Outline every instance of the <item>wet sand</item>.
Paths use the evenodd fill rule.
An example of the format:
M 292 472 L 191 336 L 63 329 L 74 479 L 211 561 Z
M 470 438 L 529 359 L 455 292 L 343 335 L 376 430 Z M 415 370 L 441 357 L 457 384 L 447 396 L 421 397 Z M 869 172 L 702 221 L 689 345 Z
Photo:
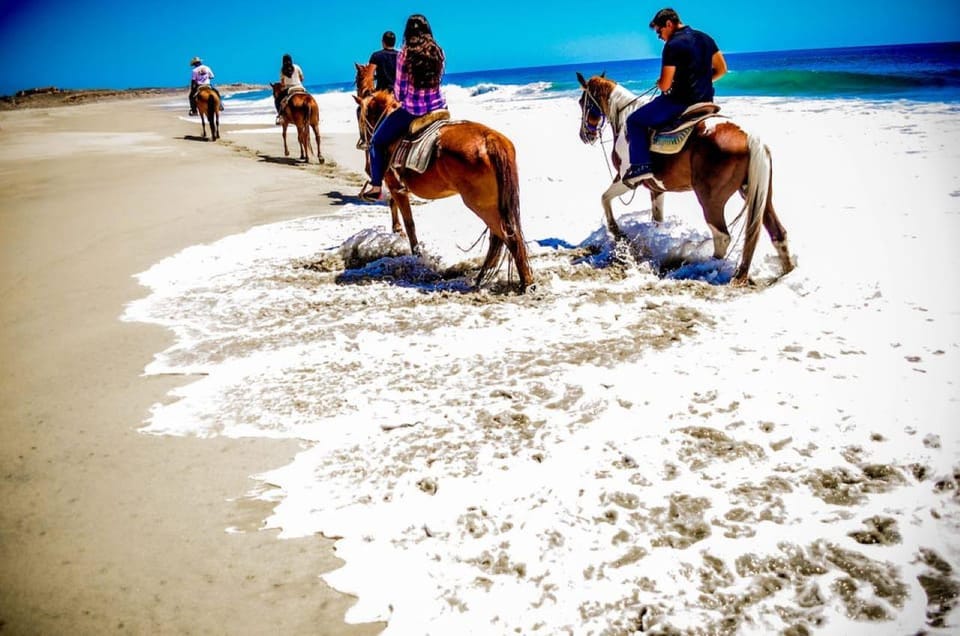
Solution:
M 287 462 L 299 449 L 296 442 L 149 436 L 137 431 L 154 403 L 167 400 L 167 391 L 190 380 L 182 376 L 142 377 L 143 367 L 173 340 L 166 329 L 118 320 L 125 304 L 146 293 L 132 276 L 189 245 L 211 241 L 255 225 L 334 209 L 342 194 L 355 194 L 360 183 L 349 171 L 361 159 L 347 136 L 323 138 L 328 165 L 293 166 L 282 157 L 278 135 L 229 135 L 217 144 L 197 140 L 201 127 L 160 108 L 166 98 L 109 101 L 59 108 L 0 112 L 0 275 L 4 301 L 0 310 L 2 441 L 0 445 L 0 631 L 13 634 L 54 633 L 282 633 L 368 634 L 380 632 L 382 625 L 345 626 L 341 618 L 354 599 L 331 590 L 316 575 L 338 567 L 331 540 L 320 537 L 279 541 L 273 531 L 254 531 L 268 514 L 267 505 L 243 498 L 254 484 L 248 476 Z M 329 160 L 343 156 L 343 168 Z

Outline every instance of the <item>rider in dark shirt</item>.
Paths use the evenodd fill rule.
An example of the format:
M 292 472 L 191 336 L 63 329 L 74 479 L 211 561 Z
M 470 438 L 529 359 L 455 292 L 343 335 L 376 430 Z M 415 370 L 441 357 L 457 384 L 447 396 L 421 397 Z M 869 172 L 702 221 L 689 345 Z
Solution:
M 675 119 L 688 107 L 699 102 L 712 102 L 714 95 L 713 82 L 723 76 L 727 69 L 725 59 L 713 39 L 708 35 L 684 25 L 673 9 L 666 8 L 659 11 L 649 25 L 665 43 L 662 55 L 661 74 L 657 84 L 662 93 L 627 117 L 627 133 L 629 144 L 631 166 L 623 178 L 623 184 L 633 187 L 652 176 L 649 142 L 650 129 L 667 123 Z
M 375 76 L 376 90 L 385 90 L 392 91 L 395 82 L 396 70 L 396 62 L 398 53 L 395 48 L 396 36 L 392 31 L 386 31 L 382 37 L 382 49 L 374 52 L 371 56 L 368 63 L 375 64 L 376 68 Z

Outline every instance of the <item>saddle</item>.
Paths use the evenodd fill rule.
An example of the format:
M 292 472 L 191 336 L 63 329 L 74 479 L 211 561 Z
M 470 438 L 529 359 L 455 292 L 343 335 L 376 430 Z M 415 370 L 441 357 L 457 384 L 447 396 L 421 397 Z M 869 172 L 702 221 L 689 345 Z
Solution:
M 304 94 L 308 92 L 304 87 L 300 86 L 289 87 L 285 96 L 280 103 L 280 113 L 286 108 L 288 102 L 295 94 L 304 93 Z
M 439 135 L 441 128 L 451 123 L 449 111 L 445 110 L 438 110 L 422 116 L 412 121 L 408 129 L 408 134 L 400 140 L 391 157 L 390 168 L 396 171 L 407 169 L 423 174 L 429 166 L 438 145 Z
M 669 155 L 679 153 L 683 148 L 698 123 L 712 117 L 724 117 L 716 114 L 720 111 L 719 105 L 711 102 L 701 102 L 690 106 L 675 120 L 651 132 L 650 148 L 651 152 Z

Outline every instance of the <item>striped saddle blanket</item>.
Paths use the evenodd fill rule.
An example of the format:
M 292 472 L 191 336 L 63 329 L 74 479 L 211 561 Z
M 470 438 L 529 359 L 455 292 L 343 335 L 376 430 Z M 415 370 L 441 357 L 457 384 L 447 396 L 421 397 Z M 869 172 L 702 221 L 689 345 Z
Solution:
M 717 114 L 721 108 L 716 104 L 709 102 L 701 102 L 688 107 L 677 120 L 660 129 L 654 131 L 651 135 L 650 151 L 660 154 L 675 154 L 680 152 L 695 129 L 696 124 L 711 117 L 724 117 Z
M 410 123 L 409 134 L 399 142 L 392 156 L 390 165 L 393 170 L 409 169 L 422 174 L 427 170 L 434 156 L 438 144 L 440 129 L 454 122 L 450 120 L 449 110 L 441 110 L 423 116 Z

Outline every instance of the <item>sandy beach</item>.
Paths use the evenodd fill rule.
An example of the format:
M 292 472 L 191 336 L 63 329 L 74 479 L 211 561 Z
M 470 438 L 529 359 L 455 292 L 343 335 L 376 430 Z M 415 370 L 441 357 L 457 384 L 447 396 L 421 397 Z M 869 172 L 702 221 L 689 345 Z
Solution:
M 529 98 L 537 86 L 447 87 L 454 116 L 483 122 L 507 135 L 517 147 L 523 229 L 536 282 L 523 296 L 510 291 L 508 266 L 478 290 L 471 277 L 483 255 L 482 224 L 455 196 L 414 208 L 423 255 L 409 255 L 405 240 L 389 233 L 385 208 L 356 201 L 361 179 L 352 99 L 337 91 L 319 93 L 325 165 L 284 159 L 268 96 L 228 101 L 222 141 L 200 142 L 200 124 L 167 98 L 0 112 L 3 402 L 0 622 L 9 633 L 624 633 L 954 633 L 960 588 L 960 395 L 956 381 L 960 351 L 959 255 L 951 243 L 960 231 L 959 118 L 952 102 L 736 97 L 723 100 L 723 111 L 769 145 L 774 162 L 774 203 L 788 233 L 795 268 L 784 276 L 768 236 L 761 237 L 747 290 L 727 285 L 742 245 L 736 223 L 729 258 L 716 258 L 695 196 L 668 194 L 664 222 L 653 222 L 646 194 L 621 197 L 613 211 L 628 240 L 616 244 L 604 227 L 598 198 L 610 179 L 605 146 L 581 144 L 576 94 Z
M 249 135 L 244 145 L 199 142 L 200 123 L 182 121 L 157 107 L 170 98 L 102 102 L 59 108 L 0 112 L 0 275 L 4 300 L 0 314 L 2 442 L 0 446 L 0 631 L 11 634 L 196 633 L 377 633 L 377 626 L 344 626 L 341 618 L 354 599 L 332 591 L 317 576 L 339 565 L 328 540 L 320 537 L 278 541 L 274 531 L 225 533 L 225 528 L 258 529 L 271 506 L 242 499 L 254 485 L 248 476 L 290 460 L 299 449 L 296 441 L 151 436 L 137 432 L 151 405 L 189 378 L 142 376 L 145 364 L 172 341 L 167 329 L 117 320 L 125 304 L 145 293 L 132 276 L 189 245 L 210 241 L 255 225 L 322 211 L 337 202 L 328 192 L 356 192 L 355 178 L 335 166 L 294 168 L 283 159 L 278 135 Z M 353 138 L 323 138 L 328 158 L 352 148 Z

